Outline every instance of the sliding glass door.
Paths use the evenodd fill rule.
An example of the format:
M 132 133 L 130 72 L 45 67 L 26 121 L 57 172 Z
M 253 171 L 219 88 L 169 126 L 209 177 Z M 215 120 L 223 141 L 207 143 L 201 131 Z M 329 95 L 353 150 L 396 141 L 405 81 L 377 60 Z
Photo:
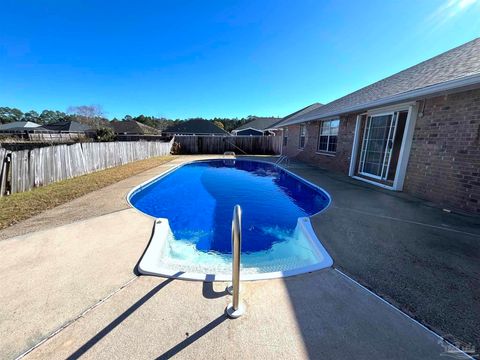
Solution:
M 367 117 L 364 131 L 359 166 L 359 174 L 381 180 L 385 180 L 389 179 L 390 163 L 392 159 L 392 155 L 397 128 L 398 113 L 392 113 L 370 116 Z

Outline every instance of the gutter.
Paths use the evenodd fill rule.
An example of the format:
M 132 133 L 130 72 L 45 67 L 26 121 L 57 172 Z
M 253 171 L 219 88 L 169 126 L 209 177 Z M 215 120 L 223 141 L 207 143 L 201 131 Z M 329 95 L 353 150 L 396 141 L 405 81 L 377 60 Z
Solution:
M 435 95 L 452 93 L 474 89 L 480 86 L 480 74 L 476 74 L 457 79 L 441 83 L 406 92 L 390 96 L 369 102 L 360 104 L 345 108 L 339 111 L 333 111 L 318 115 L 313 114 L 305 117 L 299 120 L 287 121 L 284 123 L 279 124 L 279 126 L 284 126 L 296 124 L 314 120 L 320 120 L 332 117 L 374 108 L 388 105 L 392 105 L 410 100 L 419 99 L 427 97 L 431 97 Z

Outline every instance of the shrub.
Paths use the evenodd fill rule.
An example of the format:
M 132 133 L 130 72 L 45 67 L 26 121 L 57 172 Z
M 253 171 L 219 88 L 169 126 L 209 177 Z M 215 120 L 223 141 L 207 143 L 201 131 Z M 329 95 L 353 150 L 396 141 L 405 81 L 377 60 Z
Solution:
M 114 141 L 116 136 L 115 135 L 114 131 L 111 129 L 106 127 L 102 127 L 102 128 L 97 129 L 96 134 L 96 140 L 100 142 L 107 142 Z
M 173 155 L 177 155 L 181 154 L 181 144 L 177 142 L 174 142 L 172 145 L 171 152 L 169 152 Z

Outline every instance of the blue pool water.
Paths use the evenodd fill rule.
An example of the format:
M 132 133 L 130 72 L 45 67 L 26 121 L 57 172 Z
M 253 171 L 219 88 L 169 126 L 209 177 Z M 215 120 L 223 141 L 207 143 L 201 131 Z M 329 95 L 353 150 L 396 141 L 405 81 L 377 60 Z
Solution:
M 281 243 L 290 241 L 294 235 L 298 218 L 310 216 L 324 209 L 330 202 L 329 196 L 321 190 L 293 176 L 279 167 L 268 163 L 243 160 L 212 160 L 187 164 L 139 189 L 131 195 L 130 201 L 133 206 L 145 213 L 157 218 L 167 218 L 173 235 L 172 248 L 176 246 L 175 241 L 189 245 L 189 251 L 219 255 L 231 253 L 231 223 L 234 204 L 239 204 L 242 208 L 242 226 L 243 232 L 242 253 L 247 254 L 269 253 L 274 248 L 282 248 Z M 181 251 L 185 257 L 186 252 L 185 247 Z M 292 252 L 287 249 L 284 253 Z

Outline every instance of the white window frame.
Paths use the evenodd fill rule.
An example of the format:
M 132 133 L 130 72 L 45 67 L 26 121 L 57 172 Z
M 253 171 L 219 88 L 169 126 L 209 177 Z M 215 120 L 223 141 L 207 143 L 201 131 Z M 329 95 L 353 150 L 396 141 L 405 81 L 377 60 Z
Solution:
M 307 134 L 306 124 L 302 124 L 301 126 L 300 124 L 299 139 L 298 147 L 300 150 L 304 150 L 306 141 L 306 132 Z M 303 138 L 303 147 L 302 144 L 302 136 Z M 303 137 L 302 135 L 303 132 Z M 302 131 L 303 130 L 305 131 Z
M 355 129 L 354 140 L 352 146 L 352 155 L 350 161 L 349 176 L 358 180 L 373 184 L 386 189 L 397 191 L 402 191 L 408 163 L 418 111 L 418 106 L 416 101 L 383 108 L 372 109 L 367 112 L 357 116 Z M 403 137 L 401 145 L 397 167 L 394 181 L 392 186 L 381 183 L 355 175 L 355 171 L 357 164 L 356 162 L 361 145 L 359 142 L 362 117 L 365 116 L 365 120 L 370 116 L 392 111 L 395 112 L 408 111 Z
M 320 122 L 318 133 L 317 146 L 316 151 L 318 154 L 335 155 L 337 151 L 338 142 L 338 133 L 340 126 L 340 119 L 338 118 L 333 118 L 335 119 L 324 120 Z M 320 143 L 321 132 L 324 124 L 333 122 L 334 121 L 338 121 L 337 134 L 335 135 L 328 135 L 327 144 L 327 150 L 325 150 L 319 149 Z M 330 138 L 334 136 L 337 138 L 337 142 L 336 144 L 335 151 L 330 151 L 328 150 L 330 143 Z M 330 125 L 329 124 L 331 130 L 331 123 Z

